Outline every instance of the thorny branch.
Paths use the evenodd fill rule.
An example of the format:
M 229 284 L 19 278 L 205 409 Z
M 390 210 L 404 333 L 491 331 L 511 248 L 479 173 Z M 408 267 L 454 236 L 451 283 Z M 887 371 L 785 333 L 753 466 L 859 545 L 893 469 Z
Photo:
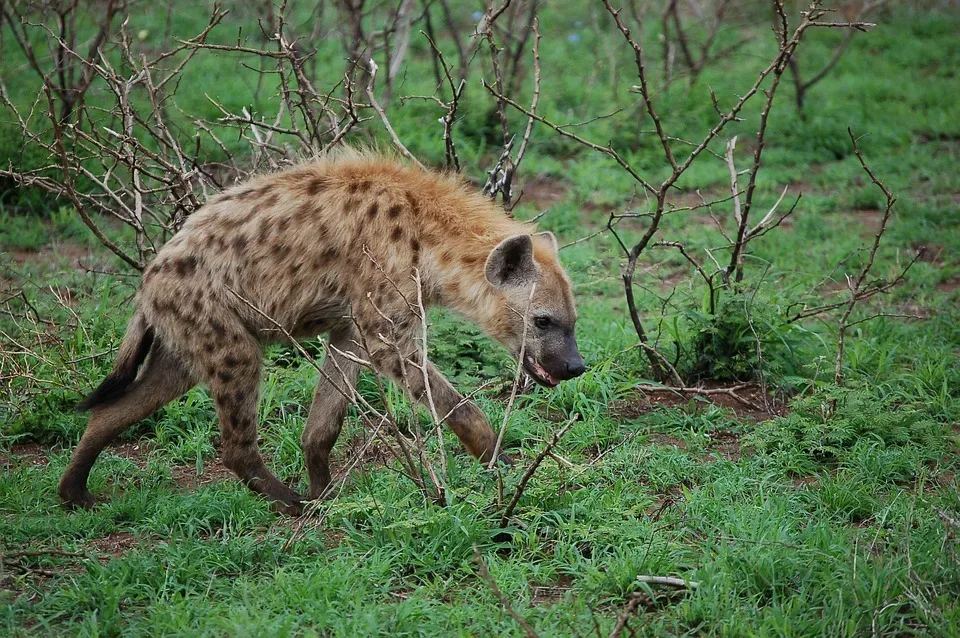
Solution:
M 872 170 L 867 163 L 852 130 L 848 128 L 848 134 L 852 142 L 854 153 L 864 171 L 870 179 L 882 192 L 886 201 L 880 226 L 875 235 L 866 260 L 858 275 L 854 278 L 847 276 L 846 280 L 850 295 L 839 321 L 837 343 L 837 353 L 835 362 L 834 383 L 841 386 L 843 379 L 843 363 L 846 331 L 850 326 L 863 321 L 850 323 L 850 318 L 859 302 L 872 290 L 877 290 L 879 286 L 863 286 L 873 267 L 877 253 L 897 199 Z M 907 270 L 919 258 L 922 249 L 892 282 L 886 282 L 880 286 L 891 287 L 902 282 Z

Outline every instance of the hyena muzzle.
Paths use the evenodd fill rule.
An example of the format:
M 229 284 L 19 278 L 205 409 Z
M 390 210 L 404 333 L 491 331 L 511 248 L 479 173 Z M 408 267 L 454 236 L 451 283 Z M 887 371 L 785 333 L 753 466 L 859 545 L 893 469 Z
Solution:
M 329 334 L 329 349 L 302 435 L 311 499 L 324 496 L 330 482 L 329 455 L 338 436 L 359 371 L 358 360 L 369 361 L 378 373 L 405 388 L 413 400 L 423 401 L 427 377 L 437 411 L 471 454 L 483 460 L 491 457 L 497 437 L 481 411 L 461 396 L 436 368 L 421 369 L 421 327 L 415 302 L 422 293 L 423 304 L 448 306 L 509 349 L 535 381 L 549 387 L 585 372 L 574 334 L 576 315 L 570 282 L 559 262 L 555 237 L 509 218 L 497 204 L 454 177 L 423 171 L 376 155 L 352 153 L 342 157 L 322 159 L 247 182 L 216 197 L 190 217 L 145 270 L 132 317 L 111 374 L 77 407 L 92 411 L 86 429 L 59 484 L 59 496 L 70 506 L 93 506 L 86 479 L 98 455 L 120 433 L 201 382 L 209 387 L 218 414 L 223 463 L 250 487 L 287 513 L 300 513 L 304 499 L 269 472 L 258 449 L 257 406 L 264 345 L 272 341 Z

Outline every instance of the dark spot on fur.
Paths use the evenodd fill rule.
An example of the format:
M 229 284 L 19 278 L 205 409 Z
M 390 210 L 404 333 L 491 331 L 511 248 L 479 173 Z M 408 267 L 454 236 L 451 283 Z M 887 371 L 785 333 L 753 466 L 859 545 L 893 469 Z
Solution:
M 316 196 L 328 188 L 329 184 L 329 180 L 325 177 L 321 176 L 316 176 L 308 182 L 306 190 L 309 196 Z
M 264 208 L 269 208 L 274 206 L 279 200 L 279 195 L 275 193 L 268 196 L 260 202 L 260 206 Z
M 235 356 L 231 355 L 227 355 L 223 361 L 223 365 L 231 368 L 236 366 L 240 362 Z
M 205 352 L 209 353 L 213 353 L 216 348 L 216 347 L 214 343 L 215 342 L 209 341 L 205 343 L 203 347 Z
M 245 235 L 240 234 L 235 236 L 232 243 L 233 247 L 237 252 L 241 252 L 245 249 L 247 244 L 247 239 Z
M 291 248 L 288 244 L 280 243 L 275 245 L 273 249 L 274 255 L 279 258 L 282 259 L 288 256 L 291 252 Z
M 224 333 L 225 328 L 224 324 L 215 318 L 210 321 L 210 327 L 214 333 L 214 334 L 221 335 Z
M 412 212 L 415 216 L 419 215 L 420 211 L 419 202 L 410 191 L 405 191 L 404 195 L 410 207 Z
M 318 270 L 323 269 L 335 261 L 336 261 L 339 256 L 339 251 L 333 247 L 329 247 L 314 256 L 313 263 L 314 268 Z
M 231 381 L 234 377 L 232 373 L 228 371 L 224 370 L 219 370 L 216 372 L 216 376 L 220 381 L 225 383 Z
M 314 202 L 306 202 L 299 206 L 294 216 L 299 223 L 304 223 L 315 216 L 318 209 L 317 208 Z
M 374 201 L 370 205 L 367 210 L 367 214 L 368 218 L 372 220 L 377 216 L 378 212 L 378 202 Z
M 291 221 L 289 217 L 284 217 L 279 219 L 277 223 L 277 229 L 278 233 L 282 233 L 286 231 L 289 226 Z
M 418 254 L 420 250 L 420 243 L 417 238 L 413 237 L 410 241 L 411 250 L 416 254 Z
M 401 213 L 402 207 L 398 204 L 392 204 L 388 210 L 388 214 L 390 218 L 396 218 Z
M 461 258 L 461 262 L 467 267 L 469 268 L 477 266 L 483 260 L 482 256 L 473 254 L 475 255 L 466 255 Z
M 178 276 L 182 277 L 193 274 L 195 272 L 198 262 L 197 256 L 189 255 L 188 256 L 175 260 L 172 263 L 174 269 Z
M 255 189 L 249 188 L 244 190 L 243 190 L 234 194 L 234 198 L 235 197 L 240 200 L 244 200 L 256 195 L 258 191 Z
M 403 234 L 403 229 L 399 226 L 395 226 L 391 233 L 391 240 L 397 242 L 395 241 L 399 241 Z

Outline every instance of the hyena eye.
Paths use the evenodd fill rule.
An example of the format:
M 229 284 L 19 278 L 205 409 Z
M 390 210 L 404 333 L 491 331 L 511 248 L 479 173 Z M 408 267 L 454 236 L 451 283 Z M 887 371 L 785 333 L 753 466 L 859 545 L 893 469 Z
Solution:
M 534 323 L 537 328 L 541 329 L 545 329 L 549 327 L 551 323 L 550 317 L 543 315 L 534 318 Z

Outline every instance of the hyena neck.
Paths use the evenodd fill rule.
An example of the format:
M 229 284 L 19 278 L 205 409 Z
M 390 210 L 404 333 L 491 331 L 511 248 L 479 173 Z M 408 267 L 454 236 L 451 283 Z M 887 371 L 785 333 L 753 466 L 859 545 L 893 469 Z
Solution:
M 505 299 L 502 293 L 486 279 L 485 268 L 487 257 L 496 245 L 509 235 L 475 238 L 461 243 L 456 254 L 441 254 L 436 257 L 432 271 L 431 284 L 434 292 L 432 296 L 436 304 L 452 310 L 489 334 L 495 334 L 505 305 Z

